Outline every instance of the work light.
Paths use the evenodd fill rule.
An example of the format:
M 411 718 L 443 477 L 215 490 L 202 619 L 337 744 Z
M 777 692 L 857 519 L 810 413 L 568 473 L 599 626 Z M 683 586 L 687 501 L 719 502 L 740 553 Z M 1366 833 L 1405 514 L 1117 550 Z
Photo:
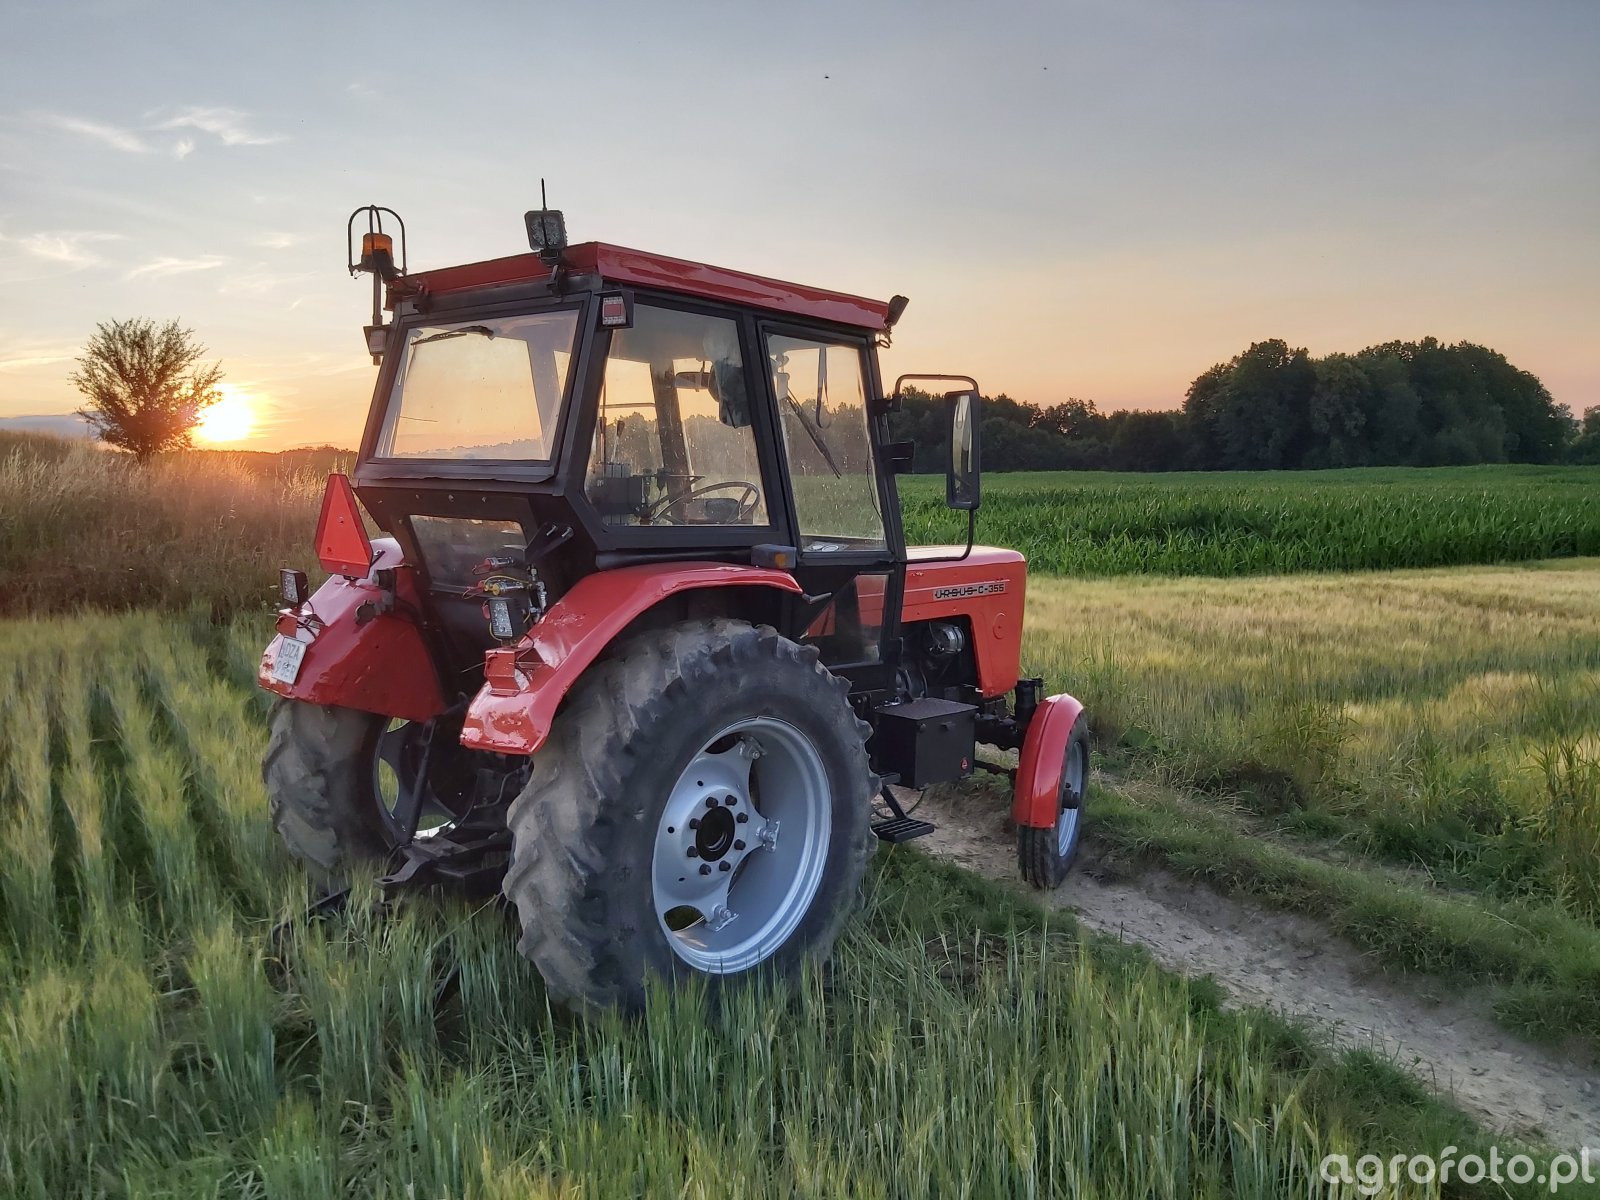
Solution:
M 308 578 L 304 571 L 284 568 L 280 570 L 280 593 L 286 605 L 295 608 L 300 607 L 308 597 Z
M 549 252 L 559 252 L 567 247 L 567 234 L 562 211 L 542 209 L 525 212 L 525 221 L 531 249 L 542 254 Z

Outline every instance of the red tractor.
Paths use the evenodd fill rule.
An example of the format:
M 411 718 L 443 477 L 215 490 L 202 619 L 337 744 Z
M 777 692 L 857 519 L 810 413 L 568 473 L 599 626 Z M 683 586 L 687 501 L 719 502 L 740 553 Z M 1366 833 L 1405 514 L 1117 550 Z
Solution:
M 875 840 L 904 841 L 934 828 L 907 815 L 890 788 L 919 789 L 969 776 L 977 745 L 1019 750 L 1013 809 L 1022 875 L 1037 887 L 1058 885 L 1076 854 L 1089 759 L 1082 707 L 1019 676 L 1026 562 L 1018 552 L 971 545 L 979 500 L 979 390 L 970 378 L 905 376 L 886 391 L 877 359 L 907 301 L 885 303 L 598 243 L 568 246 L 559 212 L 527 214 L 531 253 L 409 274 L 375 207 L 351 269 L 373 274 L 368 350 L 382 363 L 353 478 L 330 477 L 315 542 L 328 579 L 311 595 L 303 572 L 286 569 L 277 635 L 263 654 L 259 683 L 278 696 L 263 770 L 274 823 L 313 872 L 333 881 L 361 861 L 390 862 L 392 885 L 425 879 L 500 888 L 520 912 L 523 950 L 559 1000 L 580 1005 L 638 1007 L 648 980 L 790 971 L 827 954 L 857 894 Z M 895 476 L 909 470 L 914 447 L 890 439 L 889 416 L 909 378 L 959 384 L 947 393 L 947 503 L 968 514 L 967 546 L 906 547 Z

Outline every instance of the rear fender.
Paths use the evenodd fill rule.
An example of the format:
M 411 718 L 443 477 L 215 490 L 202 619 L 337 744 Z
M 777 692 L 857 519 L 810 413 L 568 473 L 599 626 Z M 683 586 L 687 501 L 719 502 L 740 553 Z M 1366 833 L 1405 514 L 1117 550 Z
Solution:
M 505 754 L 531 755 L 545 742 L 562 699 L 585 671 L 632 621 L 668 597 L 688 591 L 734 586 L 770 588 L 798 595 L 803 591 L 793 576 L 779 570 L 730 564 L 693 562 L 623 567 L 586 576 L 549 609 L 516 646 L 493 649 L 486 656 L 485 683 L 469 707 L 460 742 L 470 748 Z
M 1071 695 L 1059 694 L 1041 701 L 1028 725 L 1020 757 L 1014 790 L 1013 819 L 1018 826 L 1037 828 L 1054 828 L 1058 818 L 1058 802 L 1068 743 L 1075 725 L 1083 713 L 1083 705 Z
M 415 721 L 429 720 L 446 709 L 435 665 L 420 631 L 410 618 L 398 612 L 381 613 L 358 625 L 357 610 L 368 601 L 380 609 L 387 593 L 375 580 L 379 569 L 395 570 L 396 596 L 403 608 L 417 613 L 420 599 L 413 569 L 404 564 L 399 544 L 392 539 L 375 539 L 373 564 L 364 578 L 329 577 L 297 614 L 287 609 L 278 617 L 278 634 L 267 647 L 258 670 L 258 682 L 265 690 L 307 703 L 348 708 Z M 307 643 L 298 675 L 292 685 L 272 678 L 281 643 L 288 637 Z

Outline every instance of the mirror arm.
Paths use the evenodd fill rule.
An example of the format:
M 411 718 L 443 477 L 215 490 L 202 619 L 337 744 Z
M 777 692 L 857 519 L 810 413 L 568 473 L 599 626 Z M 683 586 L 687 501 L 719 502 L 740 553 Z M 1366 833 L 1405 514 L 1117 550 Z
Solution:
M 968 528 L 965 548 L 961 554 L 936 558 L 920 558 L 916 561 L 919 565 L 935 563 L 960 562 L 969 558 L 974 547 L 976 511 L 968 508 Z

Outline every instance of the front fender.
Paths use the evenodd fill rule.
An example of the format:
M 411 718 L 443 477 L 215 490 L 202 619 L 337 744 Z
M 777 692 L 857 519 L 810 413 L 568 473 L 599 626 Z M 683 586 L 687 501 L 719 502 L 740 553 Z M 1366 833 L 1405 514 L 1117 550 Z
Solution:
M 321 585 L 301 612 L 318 618 L 309 625 L 287 610 L 279 617 L 278 634 L 265 650 L 258 671 L 258 684 L 268 691 L 307 703 L 348 708 L 415 721 L 428 720 L 445 710 L 437 672 L 421 632 L 410 619 L 395 612 L 377 615 L 363 624 L 357 624 L 357 609 L 369 601 L 377 605 L 387 597 L 375 577 L 380 568 L 396 570 L 396 597 L 415 613 L 419 598 L 412 569 L 404 565 L 399 545 L 391 539 L 374 540 L 375 560 L 366 577 L 357 579 L 334 575 Z M 286 637 L 307 643 L 300 669 L 292 684 L 273 678 L 279 648 Z
M 1014 791 L 1013 818 L 1018 827 L 1053 828 L 1058 820 L 1058 800 L 1068 744 L 1073 728 L 1083 712 L 1083 705 L 1071 695 L 1058 694 L 1040 702 L 1028 726 L 1020 756 Z
M 552 606 L 516 646 L 493 649 L 486 655 L 485 683 L 469 706 L 460 740 L 466 747 L 505 754 L 532 755 L 547 738 L 559 704 L 581 675 L 634 619 L 661 601 L 680 592 L 730 586 L 759 586 L 802 595 L 801 587 L 792 575 L 775 569 L 717 563 L 690 563 L 627 566 L 586 576 Z

